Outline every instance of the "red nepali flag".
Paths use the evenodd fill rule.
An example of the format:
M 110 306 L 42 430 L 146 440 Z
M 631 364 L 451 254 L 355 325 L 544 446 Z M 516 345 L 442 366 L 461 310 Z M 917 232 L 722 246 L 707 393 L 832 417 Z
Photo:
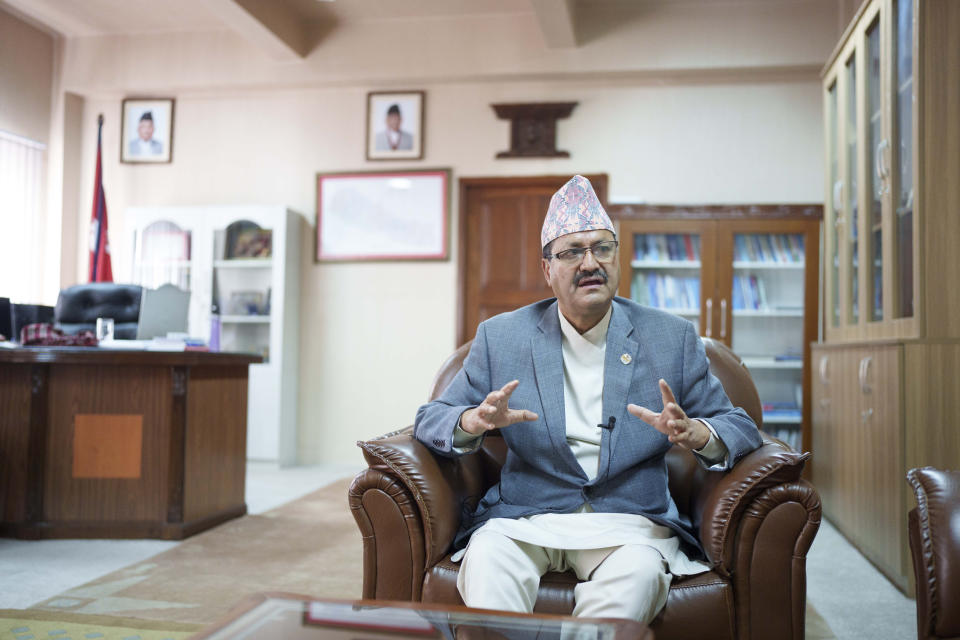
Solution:
M 98 139 L 95 183 L 90 232 L 90 257 L 88 278 L 90 282 L 113 282 L 113 277 L 108 236 L 107 209 L 102 179 L 101 162 L 101 147 L 103 119 L 102 113 L 98 119 Z

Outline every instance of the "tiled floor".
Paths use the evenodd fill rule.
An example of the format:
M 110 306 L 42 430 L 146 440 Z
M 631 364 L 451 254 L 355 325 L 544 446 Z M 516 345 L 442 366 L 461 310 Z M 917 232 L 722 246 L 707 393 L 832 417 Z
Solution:
M 865 638 L 898 640 L 915 636 L 915 604 L 898 591 L 878 572 L 828 523 L 824 522 L 808 556 L 808 598 L 840 640 Z M 72 540 L 26 541 L 0 539 L 0 608 L 24 608 L 115 570 L 142 561 L 179 543 L 151 540 Z M 358 470 L 353 466 L 331 466 L 280 468 L 268 463 L 249 463 L 246 494 L 249 513 L 260 513 L 301 496 L 340 478 L 352 476 Z

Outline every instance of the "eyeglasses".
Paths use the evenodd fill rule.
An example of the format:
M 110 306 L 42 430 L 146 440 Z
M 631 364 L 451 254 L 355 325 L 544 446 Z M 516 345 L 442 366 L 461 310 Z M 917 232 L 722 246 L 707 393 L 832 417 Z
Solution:
M 581 262 L 584 258 L 588 250 L 598 262 L 609 262 L 614 256 L 619 241 L 614 240 L 595 243 L 589 247 L 582 247 L 567 249 L 547 257 L 557 259 L 564 263 L 573 264 Z

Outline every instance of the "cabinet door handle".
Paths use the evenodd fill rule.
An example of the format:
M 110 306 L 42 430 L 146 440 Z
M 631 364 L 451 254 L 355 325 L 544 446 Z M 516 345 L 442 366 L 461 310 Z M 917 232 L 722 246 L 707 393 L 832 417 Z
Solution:
M 819 372 L 821 383 L 825 385 L 829 384 L 829 381 L 827 377 L 827 373 L 828 361 L 829 357 L 825 355 L 821 357 L 819 368 Z
M 727 323 L 727 301 L 725 298 L 721 300 L 721 323 L 720 336 L 721 340 L 725 339 L 727 335 L 727 331 L 726 327 Z
M 865 422 L 869 420 L 869 419 L 873 414 L 873 410 L 874 409 L 870 408 L 869 409 L 862 411 L 861 412 L 861 417 L 863 422 Z
M 705 333 L 706 337 L 712 337 L 712 309 L 713 305 L 712 298 L 708 298 L 706 301 L 706 329 Z
M 872 356 L 867 356 L 861 360 L 859 368 L 859 380 L 862 393 L 867 394 L 872 393 L 872 389 L 867 383 L 867 378 L 869 367 L 872 361 Z
M 838 211 L 842 210 L 842 206 L 843 184 L 843 180 L 836 180 L 833 185 L 833 194 L 832 192 L 833 200 L 833 210 Z
M 890 174 L 889 167 L 884 164 L 885 156 L 884 151 L 890 147 L 889 140 L 885 138 L 878 143 L 876 154 L 876 171 L 877 177 L 880 181 L 880 194 L 886 194 L 889 190 L 889 185 L 887 180 Z
M 889 140 L 885 138 L 878 143 L 876 153 L 876 174 L 877 178 L 882 179 L 886 178 L 889 174 L 889 170 L 884 167 L 884 150 L 889 147 Z

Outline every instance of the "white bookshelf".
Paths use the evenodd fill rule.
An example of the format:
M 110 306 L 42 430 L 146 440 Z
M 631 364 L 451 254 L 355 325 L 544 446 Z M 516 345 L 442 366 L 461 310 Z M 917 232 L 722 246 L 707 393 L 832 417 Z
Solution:
M 151 288 L 168 281 L 191 291 L 188 332 L 209 342 L 211 329 L 211 310 L 215 302 L 220 310 L 221 351 L 253 352 L 265 356 L 264 362 L 250 366 L 247 420 L 247 455 L 249 459 L 275 461 L 284 466 L 297 463 L 297 401 L 299 334 L 299 286 L 300 240 L 303 230 L 303 217 L 282 206 L 186 206 L 182 207 L 134 207 L 125 211 L 125 227 L 132 230 L 133 251 L 132 280 Z M 226 228 L 237 221 L 248 221 L 271 231 L 270 257 L 227 257 Z M 178 229 L 189 237 L 189 259 L 175 258 L 165 261 L 143 251 L 144 231 L 157 221 L 166 221 L 176 226 L 160 225 L 174 235 Z M 237 300 L 256 298 L 259 293 L 257 308 L 236 312 Z

